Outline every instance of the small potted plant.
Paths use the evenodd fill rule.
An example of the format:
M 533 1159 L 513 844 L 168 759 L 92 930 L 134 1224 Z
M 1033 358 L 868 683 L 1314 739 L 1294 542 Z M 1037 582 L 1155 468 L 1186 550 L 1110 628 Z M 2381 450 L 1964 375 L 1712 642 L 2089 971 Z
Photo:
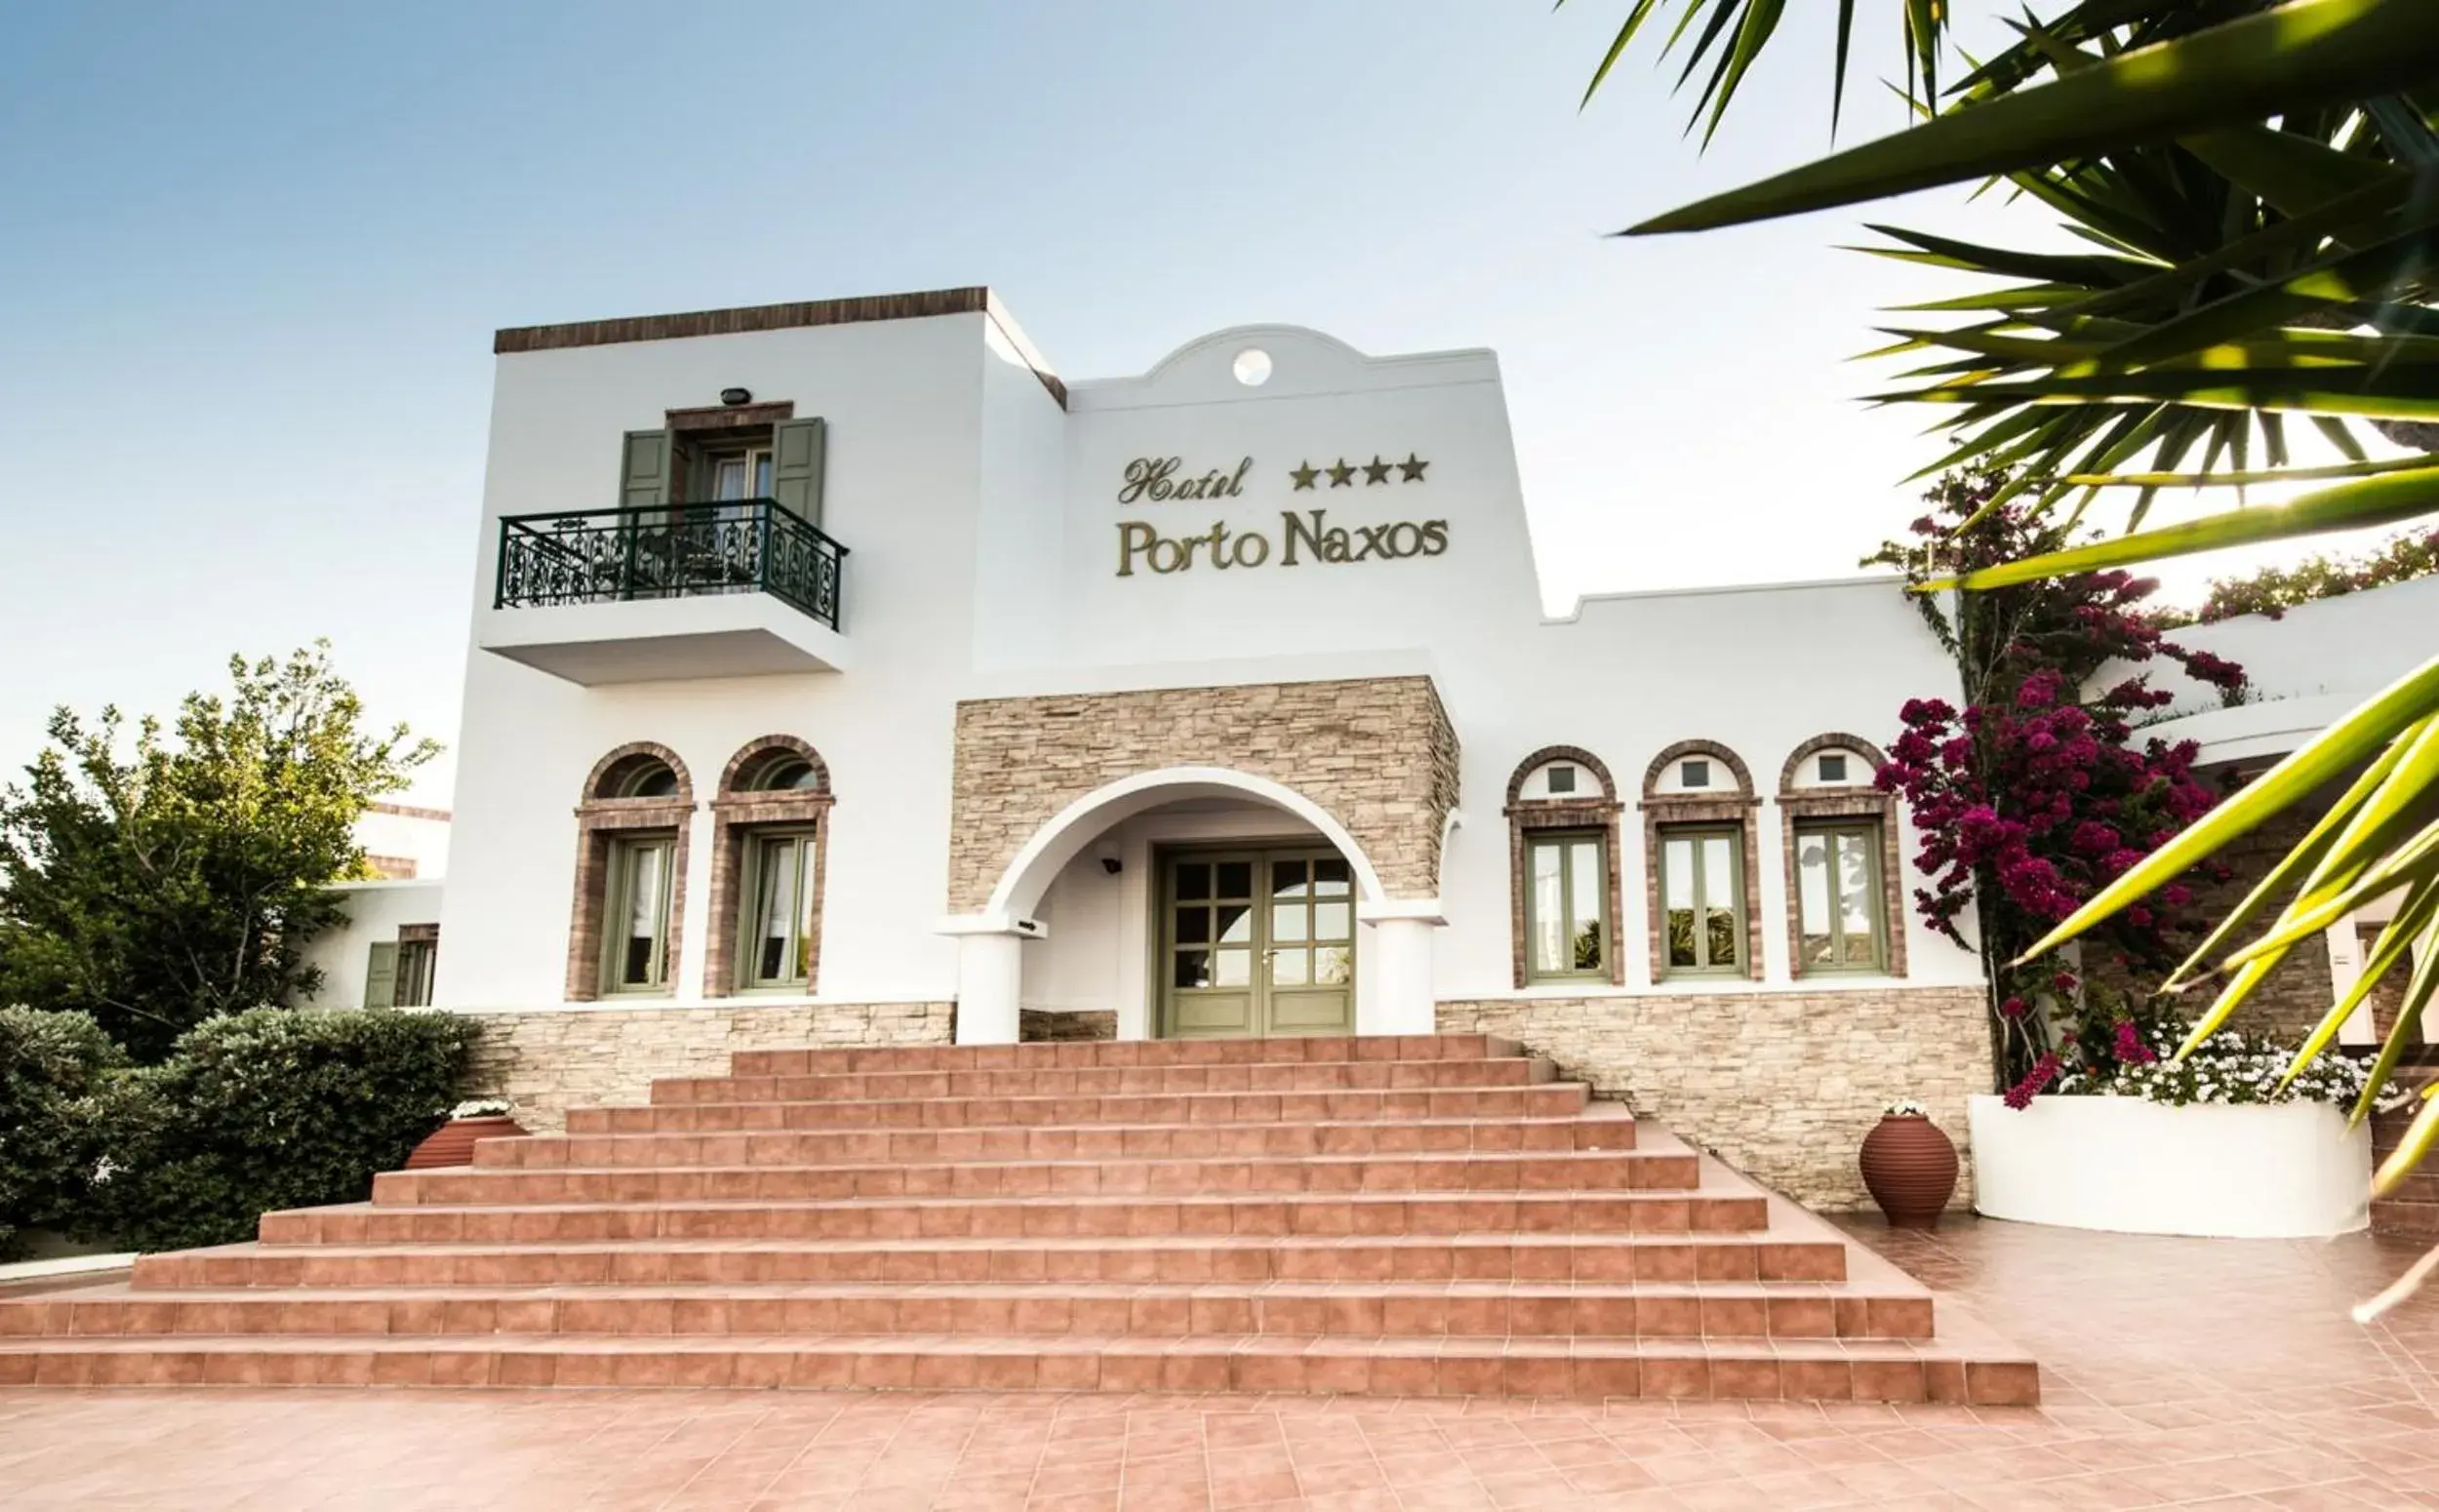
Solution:
M 523 1135 L 529 1133 L 513 1118 L 513 1106 L 506 1098 L 489 1097 L 462 1101 L 447 1113 L 447 1122 L 422 1140 L 409 1156 L 404 1170 L 419 1170 L 467 1166 L 472 1163 L 474 1142 L 485 1137 Z
M 1957 1185 L 1960 1162 L 1951 1139 L 1932 1121 L 1922 1103 L 1902 1098 L 1885 1106 L 1881 1119 L 1862 1141 L 1859 1162 L 1865 1186 L 1893 1227 L 1935 1228 Z

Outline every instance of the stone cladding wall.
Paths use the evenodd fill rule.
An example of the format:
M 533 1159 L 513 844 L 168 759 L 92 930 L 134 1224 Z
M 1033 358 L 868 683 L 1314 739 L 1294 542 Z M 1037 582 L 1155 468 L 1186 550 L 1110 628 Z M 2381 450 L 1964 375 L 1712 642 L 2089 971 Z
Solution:
M 1430 679 L 1399 677 L 980 700 L 958 705 L 949 890 L 952 912 L 981 910 L 1004 870 L 1029 839 L 1070 803 L 1108 783 L 1146 771 L 1184 766 L 1219 766 L 1278 781 L 1333 814 L 1362 847 L 1392 897 L 1435 897 L 1443 824 L 1458 793 L 1458 742 Z
M 948 1002 L 750 1006 L 732 1001 L 708 1006 L 467 1012 L 484 1028 L 468 1083 L 471 1094 L 505 1096 L 516 1102 L 518 1120 L 536 1132 L 558 1132 L 569 1107 L 643 1103 L 654 1078 L 726 1075 L 732 1051 L 826 1046 L 948 1044 L 952 1036 L 952 1008 Z
M 1833 1211 L 1870 1208 L 1856 1163 L 1860 1143 L 1887 1103 L 1906 1096 L 1921 1101 L 1957 1145 L 1964 1168 L 1952 1206 L 1967 1207 L 1972 1196 L 1965 1098 L 1990 1091 L 1993 1078 L 1984 994 L 1979 986 L 1892 986 L 1838 991 L 1640 995 L 1592 998 L 1524 997 L 1440 1002 L 1436 1025 L 1442 1033 L 1487 1032 L 1518 1040 L 1594 1089 L 1802 1203 Z

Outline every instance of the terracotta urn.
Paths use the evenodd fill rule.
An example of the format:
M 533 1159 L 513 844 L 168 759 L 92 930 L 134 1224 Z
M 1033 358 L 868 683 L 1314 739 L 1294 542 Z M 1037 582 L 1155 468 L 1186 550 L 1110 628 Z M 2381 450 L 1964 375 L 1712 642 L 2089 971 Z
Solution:
M 452 1119 L 423 1139 L 410 1155 L 403 1169 L 410 1171 L 466 1166 L 472 1163 L 474 1142 L 486 1137 L 522 1136 L 529 1133 L 510 1116 L 503 1114 Z
M 1916 1114 L 1887 1114 L 1863 1139 L 1859 1156 L 1860 1173 L 1865 1185 L 1893 1227 L 1935 1228 L 1959 1180 L 1959 1159 L 1951 1140 L 1929 1117 Z

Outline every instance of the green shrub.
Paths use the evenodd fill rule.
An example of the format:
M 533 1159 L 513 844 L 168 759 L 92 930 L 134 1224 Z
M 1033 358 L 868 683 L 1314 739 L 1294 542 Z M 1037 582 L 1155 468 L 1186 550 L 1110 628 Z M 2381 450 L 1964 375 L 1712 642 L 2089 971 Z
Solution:
M 121 1072 L 100 1094 L 95 1115 L 102 1130 L 105 1179 L 95 1185 L 84 1224 L 145 1252 L 251 1239 L 259 1215 L 266 1211 L 363 1200 L 377 1172 L 399 1168 L 416 1143 L 440 1124 L 459 1095 L 478 1027 L 459 1015 L 380 1009 L 336 1011 L 260 1009 L 206 1021 L 182 1035 L 164 1063 Z
M 99 1155 L 98 1110 L 104 1088 L 126 1060 L 123 1053 L 95 1018 L 87 1014 L 0 1007 L 0 1259 L 18 1253 L 25 1228 L 76 1228 L 88 1180 Z

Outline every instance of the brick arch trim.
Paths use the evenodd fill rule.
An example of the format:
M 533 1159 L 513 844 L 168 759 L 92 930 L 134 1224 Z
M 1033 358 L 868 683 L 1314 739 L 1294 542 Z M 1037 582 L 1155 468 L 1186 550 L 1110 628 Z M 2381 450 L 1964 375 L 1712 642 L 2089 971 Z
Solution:
M 1804 760 L 1822 751 L 1846 750 L 1861 754 L 1868 760 L 1875 774 L 1888 763 L 1885 754 L 1871 742 L 1848 734 L 1832 732 L 1817 736 L 1802 742 L 1791 751 L 1782 766 L 1779 783 L 1780 793 L 1796 792 L 1795 774 Z
M 1736 777 L 1739 795 L 1749 798 L 1755 795 L 1751 775 L 1745 763 L 1728 746 L 1713 740 L 1698 738 L 1678 741 L 1663 748 L 1653 760 L 1647 769 L 1643 783 L 1643 796 L 1648 799 L 1657 796 L 1660 776 L 1671 763 L 1688 756 L 1706 756 L 1720 761 Z
M 601 757 L 588 774 L 581 790 L 580 801 L 587 804 L 606 801 L 600 791 L 602 782 L 617 766 L 632 757 L 647 755 L 657 758 L 667 766 L 677 777 L 678 792 L 666 801 L 692 801 L 693 794 L 689 770 L 681 758 L 669 747 L 654 741 L 631 741 L 615 748 Z
M 750 739 L 728 761 L 721 775 L 717 791 L 724 795 L 738 791 L 737 783 L 750 763 L 776 750 L 786 750 L 804 759 L 816 774 L 819 784 L 815 791 L 827 795 L 831 788 L 831 777 L 825 762 L 813 745 L 800 737 L 783 734 L 770 734 Z
M 1618 802 L 1616 784 L 1605 763 L 1588 751 L 1572 745 L 1555 744 L 1542 747 L 1525 758 L 1515 769 L 1506 788 L 1505 803 L 1512 807 L 1519 802 L 1523 785 L 1532 773 L 1541 767 L 1555 761 L 1568 761 L 1588 769 L 1598 780 L 1603 800 L 1614 805 Z

